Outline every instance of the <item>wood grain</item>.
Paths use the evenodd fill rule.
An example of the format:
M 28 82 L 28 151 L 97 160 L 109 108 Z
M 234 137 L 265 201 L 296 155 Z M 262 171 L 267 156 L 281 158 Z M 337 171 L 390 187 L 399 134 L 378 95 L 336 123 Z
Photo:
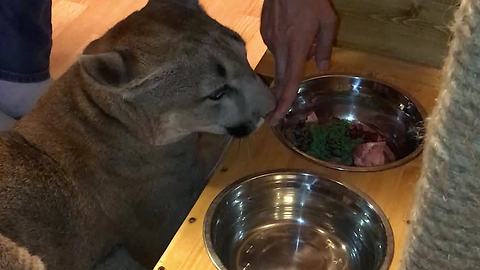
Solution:
M 458 0 L 362 0 L 358 1 L 342 0 L 333 0 L 341 20 L 338 38 L 338 46 L 347 48 L 363 50 L 372 53 L 384 55 L 431 66 L 440 67 L 447 49 L 447 44 L 449 37 L 448 24 L 456 7 Z M 73 63 L 86 45 L 94 39 L 99 37 L 116 23 L 130 14 L 144 6 L 148 0 L 109 0 L 105 1 L 85 0 L 53 0 L 53 48 L 51 58 L 51 70 L 55 79 L 61 74 Z M 201 0 L 202 4 L 210 15 L 222 23 L 232 28 L 241 34 L 247 42 L 248 59 L 252 66 L 256 66 L 266 49 L 259 32 L 260 18 L 262 0 Z
M 52 0 L 52 7 L 53 45 L 51 56 L 51 73 L 53 78 L 56 79 L 68 69 L 76 60 L 86 46 L 93 40 L 99 37 L 115 24 L 133 12 L 143 7 L 148 2 L 145 0 L 125 0 L 105 1 L 83 0 Z
M 86 46 L 93 40 L 99 37 L 118 22 L 133 12 L 142 8 L 148 0 L 107 0 L 103 1 L 89 0 L 52 0 L 53 45 L 51 57 L 51 72 L 53 79 L 57 78 L 67 70 L 76 60 Z M 263 0 L 200 0 L 201 4 L 210 15 L 218 21 L 238 32 L 246 40 L 249 63 L 255 67 L 264 54 L 266 49 L 260 34 L 260 16 Z
M 200 2 L 209 15 L 224 25 L 234 30 L 240 34 L 246 42 L 247 56 L 252 67 L 256 66 L 262 58 L 266 50 L 266 47 L 263 42 L 260 32 L 260 18 L 263 2 L 263 0 L 200 0 Z
M 359 1 L 343 0 L 333 0 L 341 21 L 338 39 L 338 46 L 348 48 L 364 50 L 368 52 L 394 57 L 405 60 L 436 67 L 440 67 L 446 54 L 450 35 L 448 27 L 457 4 L 458 0 L 363 0 Z
M 389 219 L 393 228 L 395 239 L 395 256 L 391 269 L 397 269 L 404 244 L 408 219 L 413 197 L 414 188 L 420 173 L 421 161 L 420 157 L 405 165 L 398 168 L 382 172 L 372 173 L 353 173 L 341 172 L 324 168 L 314 164 L 292 153 L 281 144 L 268 127 L 264 127 L 247 140 L 233 142 L 221 166 L 222 170 L 218 170 L 202 194 L 157 265 L 156 270 L 162 265 L 167 270 L 213 270 L 214 268 L 204 248 L 202 236 L 202 225 L 204 216 L 209 205 L 216 195 L 229 184 L 238 179 L 250 174 L 275 169 L 306 169 L 349 184 L 358 188 L 366 193 L 375 200 L 384 211 Z M 328 73 L 359 74 L 387 82 L 410 93 L 430 112 L 439 88 L 441 72 L 437 69 L 420 66 L 401 61 L 365 53 L 335 48 L 332 66 Z M 271 55 L 267 54 L 256 69 L 260 73 L 272 75 L 273 61 Z M 313 63 L 309 63 L 306 72 L 307 76 L 317 75 Z M 197 218 L 194 223 L 187 222 L 190 217 Z

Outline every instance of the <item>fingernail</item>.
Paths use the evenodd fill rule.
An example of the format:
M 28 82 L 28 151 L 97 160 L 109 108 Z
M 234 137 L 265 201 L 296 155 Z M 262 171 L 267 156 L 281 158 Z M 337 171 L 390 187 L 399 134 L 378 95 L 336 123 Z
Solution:
M 319 64 L 318 66 L 319 70 L 324 71 L 328 69 L 330 65 L 330 61 L 328 60 L 322 60 Z

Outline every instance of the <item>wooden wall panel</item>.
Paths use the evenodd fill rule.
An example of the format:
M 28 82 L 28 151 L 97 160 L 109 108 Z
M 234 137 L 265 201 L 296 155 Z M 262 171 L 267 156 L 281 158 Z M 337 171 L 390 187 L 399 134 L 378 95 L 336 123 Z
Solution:
M 333 0 L 341 21 L 337 45 L 343 47 L 363 50 L 369 52 L 397 58 L 435 67 L 440 67 L 447 52 L 449 36 L 448 26 L 452 19 L 458 0 Z

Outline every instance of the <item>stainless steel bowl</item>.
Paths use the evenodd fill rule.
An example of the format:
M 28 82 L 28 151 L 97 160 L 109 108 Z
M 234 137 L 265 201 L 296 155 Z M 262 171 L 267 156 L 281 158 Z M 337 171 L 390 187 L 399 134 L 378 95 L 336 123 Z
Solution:
M 422 151 L 423 141 L 425 112 L 418 102 L 407 94 L 384 83 L 356 76 L 342 75 L 327 75 L 306 80 L 300 85 L 297 97 L 288 114 L 274 130 L 276 134 L 286 146 L 302 156 L 319 164 L 334 169 L 350 171 L 378 171 L 396 167 L 405 163 L 416 157 Z M 346 166 L 318 159 L 298 149 L 292 141 L 287 138 L 285 131 L 287 127 L 295 125 L 313 110 L 320 120 L 336 118 L 352 121 L 359 121 L 379 131 L 386 139 L 388 145 L 397 157 L 395 161 L 381 166 L 365 167 Z
M 387 219 L 378 206 L 364 194 L 342 184 L 310 173 L 291 171 L 289 172 L 273 172 L 243 179 L 228 187 L 216 197 L 208 210 L 204 225 L 204 239 L 209 254 L 217 269 L 226 270 L 345 270 L 387 270 L 392 260 L 394 246 L 392 230 Z

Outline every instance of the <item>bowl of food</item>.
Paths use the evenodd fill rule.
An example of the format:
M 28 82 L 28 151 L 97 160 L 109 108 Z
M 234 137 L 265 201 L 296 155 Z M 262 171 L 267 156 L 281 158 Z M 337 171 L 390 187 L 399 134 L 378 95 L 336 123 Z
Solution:
M 354 171 L 379 171 L 399 166 L 415 158 L 422 150 L 423 142 L 425 113 L 421 105 L 406 93 L 394 87 L 381 82 L 356 76 L 342 75 L 327 75 L 306 80 L 300 85 L 297 97 L 287 115 L 274 130 L 276 134 L 286 146 L 300 155 L 320 165 L 339 170 Z
M 276 171 L 245 178 L 229 186 L 216 197 L 208 209 L 204 224 L 204 240 L 209 255 L 218 270 L 325 270 L 387 270 L 392 261 L 394 245 L 393 235 L 389 222 L 379 207 L 366 195 L 352 188 L 338 182 L 311 173 L 299 171 Z

